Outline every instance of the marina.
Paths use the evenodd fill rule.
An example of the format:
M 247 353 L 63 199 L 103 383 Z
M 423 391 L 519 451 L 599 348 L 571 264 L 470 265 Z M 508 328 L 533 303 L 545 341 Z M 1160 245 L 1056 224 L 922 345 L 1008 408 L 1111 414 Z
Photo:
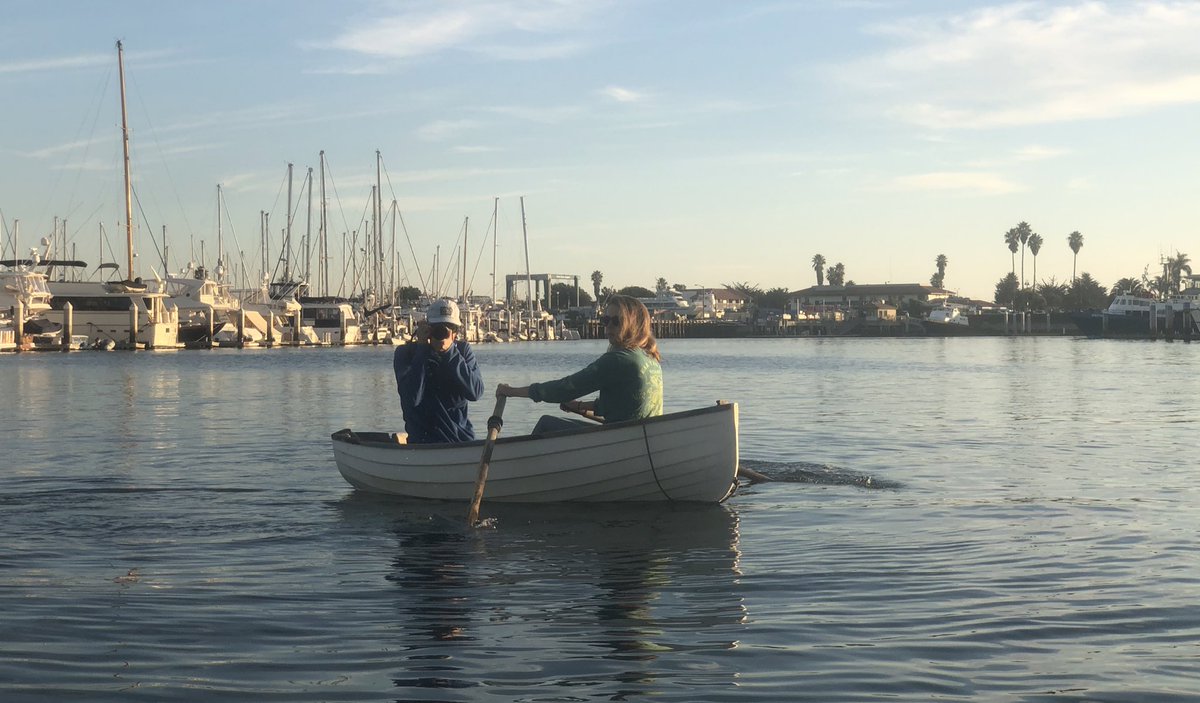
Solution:
M 1190 700 L 1198 689 L 1190 662 L 1200 630 L 1194 548 L 1200 489 L 1186 460 L 1197 429 L 1192 347 L 1036 336 L 983 338 L 666 340 L 662 343 L 666 412 L 706 406 L 719 397 L 739 402 L 740 463 L 774 480 L 741 488 L 722 504 L 515 504 L 483 500 L 488 529 L 467 528 L 463 503 L 383 497 L 352 488 L 339 473 L 328 437 L 343 427 L 399 428 L 400 416 L 387 347 L 84 354 L 17 354 L 0 361 L 6 464 L 0 474 L 0 609 L 0 697 L 10 701 L 245 700 L 331 701 L 584 699 L 774 701 Z M 483 344 L 475 349 L 486 384 L 526 383 L 575 371 L 603 350 L 602 342 Z M 509 398 L 502 437 L 519 437 L 553 407 Z M 480 428 L 493 405 L 485 399 L 470 408 Z

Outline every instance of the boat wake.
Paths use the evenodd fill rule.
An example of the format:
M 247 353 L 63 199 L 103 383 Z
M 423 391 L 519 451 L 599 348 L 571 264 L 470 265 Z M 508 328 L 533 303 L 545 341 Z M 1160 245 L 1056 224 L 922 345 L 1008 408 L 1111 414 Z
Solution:
M 867 489 L 896 489 L 903 486 L 899 482 L 854 472 L 840 467 L 804 462 L 777 462 L 748 460 L 744 459 L 740 462 L 742 467 L 763 474 L 773 481 L 788 483 L 808 483 L 826 485 L 843 485 L 856 486 Z

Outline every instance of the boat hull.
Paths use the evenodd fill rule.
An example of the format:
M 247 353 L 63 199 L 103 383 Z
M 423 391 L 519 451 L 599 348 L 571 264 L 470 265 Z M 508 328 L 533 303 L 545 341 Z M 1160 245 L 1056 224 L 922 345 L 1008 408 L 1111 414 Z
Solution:
M 735 486 L 738 461 L 737 404 L 723 404 L 639 421 L 591 427 L 533 436 L 502 438 L 495 442 L 485 489 L 485 500 L 503 502 L 626 502 L 671 501 L 719 503 L 727 497 Z M 335 460 L 343 477 L 353 486 L 366 491 L 426 499 L 469 501 L 473 494 L 483 442 L 434 445 L 397 444 L 390 433 L 357 433 L 344 429 L 332 435 Z

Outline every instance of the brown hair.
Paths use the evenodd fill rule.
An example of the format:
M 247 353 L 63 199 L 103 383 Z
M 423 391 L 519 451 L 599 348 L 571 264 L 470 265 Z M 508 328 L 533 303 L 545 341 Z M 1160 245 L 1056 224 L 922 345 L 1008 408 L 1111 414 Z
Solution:
M 617 334 L 609 338 L 613 348 L 630 349 L 640 348 L 657 361 L 662 361 L 652 329 L 649 311 L 642 302 L 630 296 L 614 295 L 607 300 L 606 308 L 617 308 L 620 321 Z

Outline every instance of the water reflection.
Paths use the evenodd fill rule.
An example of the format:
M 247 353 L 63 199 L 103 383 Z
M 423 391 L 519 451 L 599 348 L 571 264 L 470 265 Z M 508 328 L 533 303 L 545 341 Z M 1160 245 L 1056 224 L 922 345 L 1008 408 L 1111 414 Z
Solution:
M 392 586 L 402 668 L 390 677 L 404 700 L 467 700 L 477 696 L 461 690 L 486 686 L 492 696 L 543 685 L 573 698 L 631 699 L 681 690 L 679 686 L 733 686 L 738 674 L 728 653 L 736 647 L 747 619 L 740 586 L 737 512 L 726 506 L 536 506 L 486 505 L 485 513 L 497 521 L 495 530 L 467 529 L 461 506 L 386 500 L 354 492 L 339 504 L 340 512 L 360 534 L 369 529 L 392 533 L 397 544 L 383 578 Z

